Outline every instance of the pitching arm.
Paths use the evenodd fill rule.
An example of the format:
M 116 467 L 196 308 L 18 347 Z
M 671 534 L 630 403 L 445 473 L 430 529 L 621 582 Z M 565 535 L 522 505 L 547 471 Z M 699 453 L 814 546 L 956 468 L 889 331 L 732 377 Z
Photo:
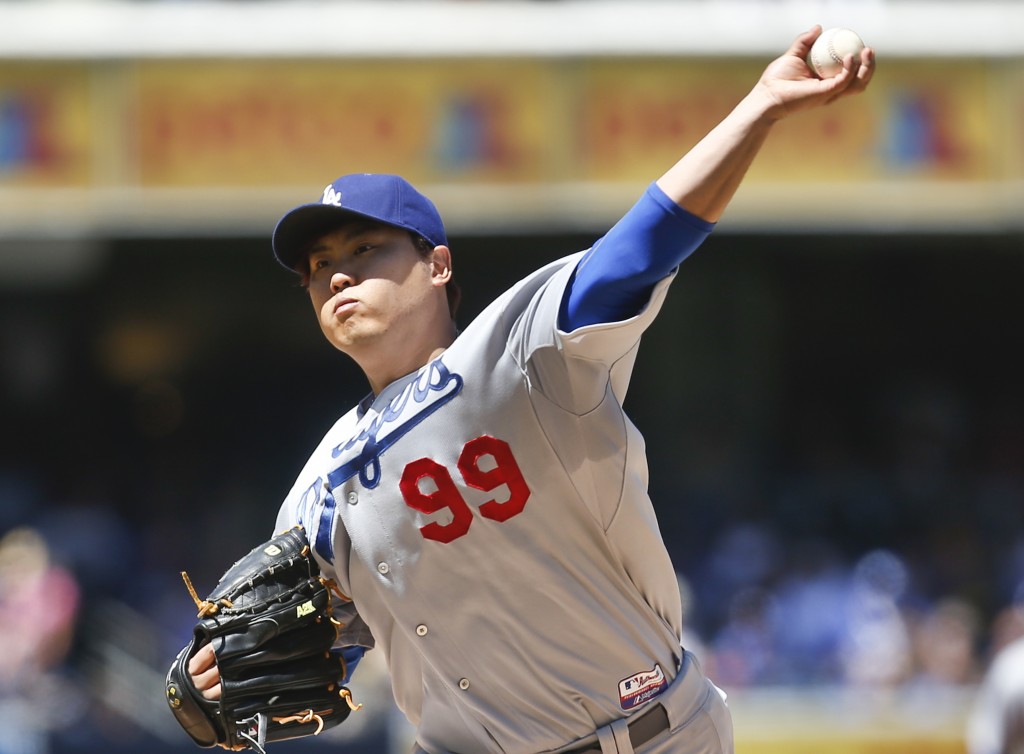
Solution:
M 596 323 L 618 321 L 637 314 L 656 282 L 667 275 L 701 244 L 721 217 L 766 140 L 774 123 L 793 113 L 825 105 L 866 88 L 874 72 L 874 50 L 864 48 L 858 58 L 848 54 L 838 75 L 820 80 L 806 64 L 806 56 L 821 33 L 820 25 L 798 36 L 788 50 L 768 66 L 751 92 L 713 129 L 650 187 L 642 199 L 583 257 L 563 300 L 558 326 L 565 332 Z
M 867 46 L 857 58 L 849 54 L 844 61 L 842 71 L 832 78 L 818 79 L 804 60 L 822 28 L 816 26 L 797 37 L 788 50 L 768 66 L 750 93 L 713 129 L 657 181 L 658 186 L 681 207 L 709 222 L 718 222 L 767 138 L 774 123 L 797 112 L 823 106 L 843 97 L 861 92 L 866 88 L 874 72 L 874 51 Z

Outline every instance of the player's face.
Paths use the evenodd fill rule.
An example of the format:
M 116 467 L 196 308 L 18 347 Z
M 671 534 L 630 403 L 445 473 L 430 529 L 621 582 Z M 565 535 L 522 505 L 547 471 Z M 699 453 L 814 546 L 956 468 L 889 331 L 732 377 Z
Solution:
M 433 255 L 420 254 L 407 231 L 383 225 L 354 222 L 327 233 L 314 242 L 308 255 L 309 293 L 324 334 L 333 345 L 366 366 L 374 349 L 409 354 L 423 348 L 437 330 L 438 302 L 442 303 L 444 319 L 449 320 L 443 290 L 450 274 L 447 263 L 439 265 L 437 249 Z M 448 260 L 446 247 L 439 247 L 443 261 Z

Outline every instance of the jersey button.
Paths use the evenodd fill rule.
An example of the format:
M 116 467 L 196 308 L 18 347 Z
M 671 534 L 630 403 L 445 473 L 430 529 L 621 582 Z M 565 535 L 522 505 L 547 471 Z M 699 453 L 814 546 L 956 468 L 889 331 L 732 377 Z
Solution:
M 387 574 L 390 570 L 389 564 L 385 562 L 380 562 L 377 567 L 378 572 L 382 574 Z
M 418 636 L 425 636 L 428 632 L 428 628 L 425 624 L 421 624 L 416 627 L 416 632 Z
M 355 491 L 350 491 L 347 496 L 347 501 L 350 505 L 354 505 L 358 503 L 359 497 L 358 493 Z
M 461 678 L 458 683 L 460 689 L 465 690 L 469 689 L 470 685 L 470 681 L 466 678 Z

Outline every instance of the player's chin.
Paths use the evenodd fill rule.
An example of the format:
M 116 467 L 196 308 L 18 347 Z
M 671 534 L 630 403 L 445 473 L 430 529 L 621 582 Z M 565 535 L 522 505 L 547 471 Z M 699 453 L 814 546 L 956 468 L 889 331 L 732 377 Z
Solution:
M 336 349 L 345 353 L 350 353 L 369 338 L 370 334 L 365 327 L 360 326 L 360 323 L 347 319 L 343 321 L 336 320 L 326 323 L 321 323 L 321 328 L 326 338 Z
M 332 306 L 328 305 L 320 313 L 319 322 L 322 330 L 327 334 L 330 332 L 339 332 L 353 327 L 356 323 L 355 312 L 345 309 L 339 310 Z

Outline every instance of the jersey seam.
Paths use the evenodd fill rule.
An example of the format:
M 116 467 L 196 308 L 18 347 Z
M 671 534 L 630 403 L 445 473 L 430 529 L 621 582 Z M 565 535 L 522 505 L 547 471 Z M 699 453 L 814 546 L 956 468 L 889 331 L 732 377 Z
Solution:
M 611 374 L 613 367 L 636 348 L 637 338 L 626 353 L 607 366 L 604 392 L 601 399 L 593 406 L 583 413 L 571 411 L 552 399 L 542 390 L 533 385 L 527 368 L 513 359 L 519 371 L 521 380 L 528 395 L 535 391 L 559 410 L 581 422 L 589 415 L 595 412 L 608 401 L 614 401 L 619 404 L 612 385 Z M 625 443 L 626 452 L 617 473 L 619 487 L 613 508 L 606 523 L 600 515 L 595 516 L 603 533 L 607 534 L 614 524 L 622 508 L 626 479 L 627 462 L 631 448 L 628 435 L 626 415 L 620 403 L 616 412 L 617 431 Z M 565 465 L 565 460 L 557 452 L 548 430 L 540 416 L 534 399 L 530 397 L 528 401 L 534 421 L 545 441 L 548 448 L 558 461 L 559 467 L 563 472 L 583 505 L 589 509 L 587 498 Z M 586 477 L 595 500 L 597 483 L 592 473 L 588 470 Z M 588 361 L 600 363 L 597 359 Z M 581 427 L 580 434 L 586 434 Z M 601 512 L 598 506 L 597 513 Z
M 609 397 L 607 393 L 611 393 L 610 399 L 614 400 L 619 409 L 616 415 L 618 422 L 618 430 L 621 437 L 625 451 L 621 456 L 622 462 L 619 477 L 619 491 L 614 509 L 604 530 L 607 535 L 614 525 L 622 509 L 626 481 L 627 471 L 632 450 L 627 425 L 627 418 L 624 407 L 619 399 L 615 394 L 611 376 L 615 366 L 630 354 L 638 347 L 640 337 L 637 337 L 627 351 L 610 365 L 606 382 L 606 401 Z

